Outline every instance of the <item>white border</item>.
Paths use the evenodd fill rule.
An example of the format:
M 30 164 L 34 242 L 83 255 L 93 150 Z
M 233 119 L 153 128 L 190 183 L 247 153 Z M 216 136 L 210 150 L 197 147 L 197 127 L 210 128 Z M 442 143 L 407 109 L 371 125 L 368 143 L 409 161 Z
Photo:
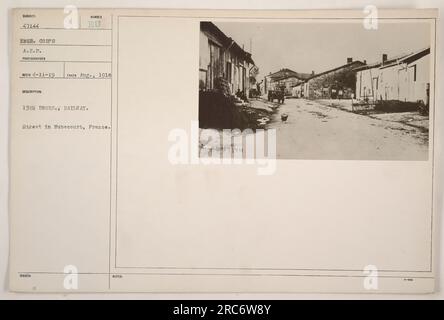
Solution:
M 9 44 L 9 9 L 15 7 L 62 7 L 69 4 L 80 7 L 111 8 L 122 7 L 122 2 L 118 0 L 79 0 L 75 1 L 55 0 L 1 0 L 0 5 L 0 19 L 2 23 L 0 35 L 1 46 L 0 59 L 0 166 L 0 299 L 116 299 L 120 298 L 127 299 L 246 299 L 382 299 L 444 299 L 444 279 L 441 274 L 437 273 L 437 293 L 429 295 L 339 294 L 171 294 L 33 294 L 9 293 L 7 280 L 8 250 L 8 209 L 7 205 L 8 195 L 8 163 L 9 77 L 8 56 Z M 323 0 L 302 1 L 298 2 L 287 0 L 276 0 L 272 2 L 265 0 L 250 1 L 246 0 L 227 0 L 223 1 L 193 0 L 127 0 L 124 7 L 143 8 L 179 8 L 226 9 L 362 9 L 370 3 L 380 8 L 437 8 L 444 13 L 444 2 L 440 0 Z M 441 148 L 442 126 L 436 130 L 435 138 L 436 170 L 435 174 L 438 217 L 437 225 L 441 226 L 441 217 L 443 213 L 442 203 L 443 198 L 442 185 L 443 176 L 441 168 L 444 160 Z M 439 232 L 439 241 L 437 241 L 437 263 L 436 270 L 442 270 L 441 258 L 444 254 L 444 232 Z M 437 71 L 436 96 L 436 103 L 437 109 L 444 105 L 442 95 L 443 85 L 440 81 L 440 73 Z M 437 52 L 438 70 L 443 57 L 443 49 L 442 33 L 438 33 Z M 442 123 L 443 113 L 437 111 L 437 122 Z M 442 27 L 438 24 L 438 31 Z M 436 230 L 443 230 L 439 226 Z

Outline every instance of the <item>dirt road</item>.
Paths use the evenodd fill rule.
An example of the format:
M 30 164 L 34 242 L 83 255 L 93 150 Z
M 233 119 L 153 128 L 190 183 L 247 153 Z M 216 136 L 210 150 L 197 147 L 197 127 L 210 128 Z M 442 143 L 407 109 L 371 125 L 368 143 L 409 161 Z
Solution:
M 281 159 L 370 160 L 428 160 L 428 132 L 402 123 L 377 119 L 325 106 L 313 101 L 301 99 L 287 99 L 274 116 L 268 127 L 277 129 L 277 158 Z M 280 118 L 283 113 L 288 114 L 288 119 L 285 123 Z

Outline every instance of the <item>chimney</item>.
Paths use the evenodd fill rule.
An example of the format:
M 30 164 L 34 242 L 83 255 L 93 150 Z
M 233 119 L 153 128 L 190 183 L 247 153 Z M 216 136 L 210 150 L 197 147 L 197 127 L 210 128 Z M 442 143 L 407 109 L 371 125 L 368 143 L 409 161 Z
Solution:
M 350 58 L 347 58 L 347 64 L 349 64 L 353 62 L 353 58 L 352 57 L 348 57 Z
M 315 71 L 312 71 L 311 75 L 314 76 L 315 75 Z
M 367 64 L 367 60 L 364 60 L 363 62 L 366 66 Z
M 383 54 L 382 57 L 382 62 L 385 63 L 388 59 L 388 55 L 387 54 Z

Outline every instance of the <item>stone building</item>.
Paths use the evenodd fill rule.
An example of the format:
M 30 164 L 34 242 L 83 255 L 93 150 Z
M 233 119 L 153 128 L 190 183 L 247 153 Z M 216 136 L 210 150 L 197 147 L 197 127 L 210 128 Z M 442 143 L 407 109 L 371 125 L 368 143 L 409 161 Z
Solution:
M 241 48 L 234 40 L 226 35 L 214 24 L 210 22 L 201 22 L 200 29 L 200 44 L 199 67 L 199 89 L 203 91 L 214 90 L 219 83 L 224 83 L 231 95 L 242 91 L 247 97 L 251 86 L 250 81 L 250 72 L 255 65 L 250 53 Z
M 428 106 L 430 78 L 430 47 L 416 52 L 388 59 L 388 55 L 384 54 L 380 62 L 358 67 L 355 71 L 357 72 L 356 83 L 356 98 L 367 103 L 374 103 L 380 101 L 420 102 Z
M 283 89 L 286 95 L 292 95 L 293 86 L 294 87 L 308 79 L 313 74 L 302 73 L 296 72 L 292 70 L 287 68 L 283 68 L 278 71 L 265 76 L 264 82 L 265 94 L 267 94 L 269 90 Z
M 351 58 L 347 58 L 347 64 L 341 66 L 315 75 L 306 80 L 303 86 L 299 91 L 302 92 L 304 97 L 310 99 L 350 99 L 354 96 L 356 87 L 356 68 L 366 64 L 360 61 L 355 61 Z

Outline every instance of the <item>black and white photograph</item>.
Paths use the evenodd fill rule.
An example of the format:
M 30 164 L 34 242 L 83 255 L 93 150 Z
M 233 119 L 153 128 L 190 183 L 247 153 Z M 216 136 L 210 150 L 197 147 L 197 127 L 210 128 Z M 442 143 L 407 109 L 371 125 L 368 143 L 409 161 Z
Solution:
M 326 20 L 299 22 L 201 21 L 200 26 L 199 92 L 199 125 L 201 133 L 199 145 L 207 154 L 220 152 L 220 144 L 227 146 L 230 142 L 207 138 L 206 132 L 221 132 L 225 129 L 251 130 L 247 134 L 254 134 L 259 129 L 276 129 L 276 159 L 345 160 L 389 160 L 426 161 L 429 156 L 429 126 L 431 78 L 431 25 L 428 21 L 404 20 L 382 20 L 373 28 L 366 28 L 361 20 Z

